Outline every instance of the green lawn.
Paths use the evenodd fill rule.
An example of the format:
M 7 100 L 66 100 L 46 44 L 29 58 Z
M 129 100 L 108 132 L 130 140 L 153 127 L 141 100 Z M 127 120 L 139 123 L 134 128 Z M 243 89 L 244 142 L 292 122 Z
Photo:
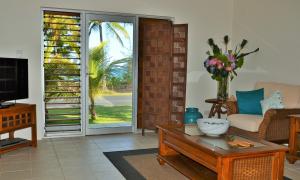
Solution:
M 81 118 L 80 115 L 80 109 L 49 109 L 47 114 L 49 119 L 53 119 L 53 121 L 48 120 L 47 124 L 79 124 L 80 122 L 80 120 L 75 120 Z
M 101 124 L 120 123 L 128 123 L 132 121 L 132 106 L 112 106 L 114 107 L 96 105 L 97 119 L 93 121 L 90 118 L 88 123 L 93 124 Z M 62 119 L 64 120 L 50 121 L 46 123 L 51 124 L 67 124 L 80 123 L 80 121 L 78 120 L 67 120 L 69 119 L 73 119 L 80 118 L 80 115 L 51 115 L 49 116 L 53 119 Z M 80 111 L 78 110 L 49 110 L 48 113 L 51 114 L 74 113 L 72 114 L 80 113 Z
M 101 124 L 118 123 L 122 123 L 131 122 L 132 120 L 132 106 L 112 106 L 114 107 L 107 106 L 103 106 L 97 105 L 96 108 L 97 115 L 97 119 L 93 121 L 90 119 L 89 118 L 89 123 L 92 124 Z

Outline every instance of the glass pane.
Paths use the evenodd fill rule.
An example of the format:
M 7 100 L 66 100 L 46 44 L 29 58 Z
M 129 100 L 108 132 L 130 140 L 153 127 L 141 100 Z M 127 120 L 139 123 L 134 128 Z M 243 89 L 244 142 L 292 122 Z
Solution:
M 200 136 L 202 137 L 198 139 L 202 142 L 205 142 L 215 147 L 222 148 L 220 149 L 228 150 L 236 148 L 237 147 L 233 147 L 228 144 L 228 140 L 226 136 L 214 137 L 204 136 Z M 258 142 L 252 141 L 248 139 L 238 136 L 233 136 L 231 137 L 235 139 L 233 140 L 237 140 L 249 143 L 253 145 L 252 147 L 260 147 L 265 146 L 265 145 Z M 238 148 L 242 148 L 244 147 L 240 147 Z
M 89 128 L 110 127 L 131 126 L 132 120 L 132 75 L 133 39 L 133 23 L 117 22 L 110 22 L 98 20 L 91 20 L 89 23 L 89 60 L 88 64 L 89 76 L 88 80 L 89 85 L 88 89 L 89 107 Z
M 80 53 L 81 44 L 80 40 L 81 34 L 80 14 L 76 13 L 44 11 L 43 22 L 43 32 L 44 58 L 43 62 L 44 68 L 44 86 L 45 118 L 46 132 L 52 132 L 65 131 L 64 127 L 68 126 L 68 130 L 73 131 L 81 130 L 81 90 L 81 68 L 80 64 L 81 60 L 81 51 Z

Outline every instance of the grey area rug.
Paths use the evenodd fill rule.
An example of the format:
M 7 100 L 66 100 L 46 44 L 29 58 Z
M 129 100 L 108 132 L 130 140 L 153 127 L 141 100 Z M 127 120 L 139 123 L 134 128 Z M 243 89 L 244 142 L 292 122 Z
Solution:
M 153 179 L 157 180 L 162 179 L 170 179 L 174 180 L 179 179 L 187 179 L 183 175 L 171 167 L 167 165 L 161 167 L 156 160 L 156 155 L 158 151 L 157 147 L 152 149 L 146 149 L 132 150 L 124 151 L 104 152 L 104 154 L 120 172 L 127 180 L 138 180 Z M 291 180 L 290 178 L 284 177 L 284 180 Z M 138 166 L 145 166 L 141 168 Z

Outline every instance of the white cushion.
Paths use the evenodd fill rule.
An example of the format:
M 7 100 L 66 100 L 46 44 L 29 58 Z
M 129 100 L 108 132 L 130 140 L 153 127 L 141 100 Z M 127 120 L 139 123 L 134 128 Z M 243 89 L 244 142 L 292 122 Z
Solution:
M 274 109 L 282 109 L 284 108 L 281 95 L 280 91 L 276 90 L 278 91 L 273 92 L 270 96 L 261 101 L 261 105 L 263 114 L 264 115 L 266 111 L 273 108 Z
M 278 90 L 281 92 L 282 96 L 282 100 L 285 107 L 286 108 L 299 108 L 300 106 L 300 101 L 299 103 L 300 97 L 300 86 L 298 85 L 293 85 L 281 83 L 269 82 L 257 82 L 255 85 L 255 89 L 264 88 L 264 92 L 265 98 L 270 96 L 274 91 Z
M 260 125 L 263 120 L 263 116 L 259 115 L 237 114 L 231 114 L 233 115 L 229 115 L 227 118 L 230 122 L 230 126 L 231 126 L 242 129 L 247 131 L 254 132 L 258 132 L 259 128 Z

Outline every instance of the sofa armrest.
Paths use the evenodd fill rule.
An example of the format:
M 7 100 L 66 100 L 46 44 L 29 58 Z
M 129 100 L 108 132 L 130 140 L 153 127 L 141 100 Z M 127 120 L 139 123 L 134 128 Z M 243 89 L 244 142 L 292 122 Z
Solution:
M 300 114 L 300 108 L 296 108 L 294 109 L 271 109 L 267 110 L 264 116 L 264 118 L 259 128 L 259 136 L 264 139 L 268 138 L 272 139 L 273 137 L 278 136 L 276 139 L 282 135 L 282 139 L 286 139 L 289 133 L 289 117 L 287 116 L 294 114 Z
M 227 115 L 236 114 L 238 113 L 237 101 L 235 100 L 228 100 L 226 101 Z

